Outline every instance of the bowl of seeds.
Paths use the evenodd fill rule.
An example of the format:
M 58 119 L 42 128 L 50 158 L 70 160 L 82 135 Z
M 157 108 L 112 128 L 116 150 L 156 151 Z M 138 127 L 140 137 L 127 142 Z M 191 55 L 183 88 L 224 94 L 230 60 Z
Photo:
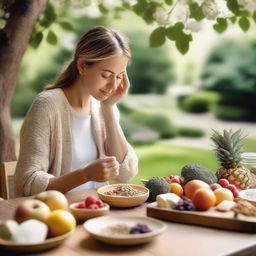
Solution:
M 113 207 L 132 207 L 137 206 L 145 202 L 147 199 L 149 195 L 149 191 L 146 187 L 138 185 L 130 184 L 111 184 L 113 185 L 108 185 L 101 187 L 97 190 L 98 195 L 101 200 Z

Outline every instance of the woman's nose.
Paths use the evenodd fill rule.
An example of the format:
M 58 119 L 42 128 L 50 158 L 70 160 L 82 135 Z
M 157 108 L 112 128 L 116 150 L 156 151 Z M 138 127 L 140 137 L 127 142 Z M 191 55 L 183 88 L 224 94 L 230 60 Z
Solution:
M 112 80 L 108 82 L 107 87 L 108 89 L 112 89 L 114 92 L 116 90 L 118 86 L 118 83 L 117 79 L 110 79 Z

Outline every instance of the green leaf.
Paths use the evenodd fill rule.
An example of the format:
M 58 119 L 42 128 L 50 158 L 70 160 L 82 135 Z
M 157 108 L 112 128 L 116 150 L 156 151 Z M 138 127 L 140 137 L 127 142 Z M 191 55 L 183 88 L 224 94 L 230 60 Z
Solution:
M 228 24 L 226 19 L 222 18 L 217 18 L 217 24 L 214 24 L 213 28 L 219 33 L 220 33 L 224 32 L 227 28 Z
M 190 17 L 196 19 L 198 21 L 200 21 L 205 17 L 202 10 L 201 6 L 199 6 L 196 2 L 192 2 L 194 3 L 189 4 L 190 13 Z
M 250 25 L 249 19 L 246 17 L 241 17 L 239 20 L 239 25 L 244 32 L 245 32 L 249 29 Z
M 237 15 L 239 16 L 243 16 L 250 17 L 250 12 L 246 10 L 239 10 Z
M 239 4 L 238 6 L 237 0 L 227 0 L 227 6 L 229 9 L 231 11 L 235 14 L 237 14 L 239 10 Z
M 167 37 L 171 40 L 172 40 L 176 41 L 179 36 L 179 35 L 183 33 L 184 25 L 182 22 L 179 22 L 174 25 L 169 27 L 170 28 L 167 28 L 165 32 Z
M 36 49 L 38 48 L 43 38 L 43 33 L 41 32 L 36 33 L 31 39 L 31 42 L 30 43 L 33 48 Z
M 145 11 L 143 14 L 143 18 L 147 24 L 152 24 L 154 22 L 154 18 L 153 15 L 156 9 L 156 6 L 152 5 L 150 5 Z
M 56 34 L 51 30 L 50 29 L 47 35 L 47 38 L 46 39 L 48 43 L 52 45 L 56 45 L 58 40 Z
M 252 16 L 253 19 L 256 24 L 256 11 L 255 11 Z
M 234 24 L 236 22 L 237 18 L 238 17 L 234 16 L 229 18 L 232 23 Z
M 56 20 L 57 16 L 55 12 L 55 10 L 52 4 L 48 1 L 45 12 L 44 12 L 46 20 L 52 21 L 52 22 Z
M 60 22 L 59 23 L 59 24 L 63 30 L 64 29 L 66 31 L 74 31 L 74 28 L 72 24 L 68 22 L 64 21 Z
M 185 54 L 188 52 L 189 48 L 189 41 L 187 37 L 182 37 L 178 40 L 177 40 L 175 44 L 177 48 L 180 52 L 180 53 L 184 55 Z
M 165 0 L 165 2 L 166 4 L 171 6 L 173 4 L 173 0 Z
M 141 16 L 143 14 L 147 7 L 147 1 L 145 0 L 139 0 L 141 1 L 137 1 L 139 2 L 133 6 L 133 10 L 137 15 Z
M 100 11 L 101 11 L 102 14 L 108 14 L 109 11 L 108 10 L 103 4 L 99 4 L 98 6 Z
M 163 45 L 165 41 L 165 28 L 163 27 L 159 27 L 153 31 L 150 36 L 150 47 L 157 47 Z

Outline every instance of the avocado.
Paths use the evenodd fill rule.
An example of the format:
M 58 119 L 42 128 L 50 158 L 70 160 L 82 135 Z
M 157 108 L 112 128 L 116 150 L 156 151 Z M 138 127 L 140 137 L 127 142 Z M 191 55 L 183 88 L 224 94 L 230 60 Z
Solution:
M 208 168 L 203 166 L 199 164 L 188 164 L 183 167 L 181 171 L 181 175 L 184 179 L 184 184 L 185 184 L 191 180 L 198 179 L 196 180 L 201 180 L 209 184 L 212 184 L 217 182 L 217 178 L 215 174 L 208 169 Z
M 141 180 L 149 190 L 150 192 L 149 196 L 148 201 L 152 201 L 151 202 L 156 200 L 156 196 L 160 194 L 170 193 L 170 188 L 168 183 L 163 179 L 165 178 L 154 177 L 149 180 Z

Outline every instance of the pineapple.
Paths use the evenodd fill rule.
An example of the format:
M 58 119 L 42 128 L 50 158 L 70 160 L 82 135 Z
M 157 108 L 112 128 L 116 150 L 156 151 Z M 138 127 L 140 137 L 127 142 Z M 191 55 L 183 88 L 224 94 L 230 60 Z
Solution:
M 223 130 L 223 135 L 213 129 L 213 133 L 210 139 L 214 142 L 216 155 L 222 167 L 217 170 L 216 175 L 218 179 L 223 178 L 227 179 L 231 183 L 235 185 L 239 189 L 246 189 L 250 187 L 252 182 L 252 174 L 248 169 L 241 165 L 242 141 L 243 143 L 244 138 L 242 135 L 241 129 L 233 133 L 232 130 L 226 131 L 228 130 Z

